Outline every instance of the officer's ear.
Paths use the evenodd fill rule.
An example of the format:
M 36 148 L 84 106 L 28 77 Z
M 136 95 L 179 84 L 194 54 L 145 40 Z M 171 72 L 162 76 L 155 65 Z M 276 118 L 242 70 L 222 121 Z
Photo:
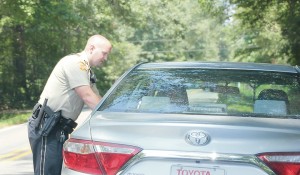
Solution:
M 94 52 L 95 46 L 91 44 L 89 47 L 89 53 L 92 54 L 93 50 Z

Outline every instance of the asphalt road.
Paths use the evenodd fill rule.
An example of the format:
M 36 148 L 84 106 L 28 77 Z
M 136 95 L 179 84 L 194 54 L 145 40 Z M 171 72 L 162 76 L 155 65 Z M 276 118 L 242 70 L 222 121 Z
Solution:
M 33 175 L 32 154 L 28 140 L 27 129 L 27 123 L 22 124 L 9 127 L 0 129 L 0 175 Z M 79 117 L 77 121 L 79 126 L 89 115 L 91 111 L 87 109 L 84 109 Z

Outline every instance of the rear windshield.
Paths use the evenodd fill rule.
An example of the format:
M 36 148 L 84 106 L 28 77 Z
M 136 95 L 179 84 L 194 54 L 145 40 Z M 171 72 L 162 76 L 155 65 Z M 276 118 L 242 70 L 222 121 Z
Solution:
M 194 114 L 217 115 L 257 116 L 268 117 L 280 117 L 287 118 L 298 117 L 300 113 L 300 107 L 299 109 L 300 99 L 299 76 L 295 74 L 271 72 L 259 71 L 219 70 L 187 69 L 167 69 L 159 70 L 155 69 L 153 70 L 134 70 L 122 80 L 103 103 L 98 110 L 101 111 L 149 113 L 185 113 Z

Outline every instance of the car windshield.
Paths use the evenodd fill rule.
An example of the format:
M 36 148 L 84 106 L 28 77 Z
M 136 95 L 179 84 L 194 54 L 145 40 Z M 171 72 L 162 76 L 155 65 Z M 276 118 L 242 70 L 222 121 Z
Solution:
M 150 113 L 187 113 L 191 114 L 220 115 L 255 116 L 270 117 L 298 117 L 300 110 L 299 106 L 300 102 L 299 89 L 299 76 L 295 74 L 264 71 L 226 70 L 193 69 L 167 69 L 135 70 L 131 72 L 125 77 L 105 100 L 98 110 L 102 111 Z

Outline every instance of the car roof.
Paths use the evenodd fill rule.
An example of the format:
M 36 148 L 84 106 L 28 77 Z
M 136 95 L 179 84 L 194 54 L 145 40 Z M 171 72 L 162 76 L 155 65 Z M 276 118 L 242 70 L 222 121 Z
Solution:
M 158 62 L 156 63 L 143 63 L 137 66 L 136 69 L 162 69 L 166 68 L 170 69 L 174 68 L 178 69 L 179 68 L 191 68 L 212 69 L 221 69 L 240 70 L 246 70 L 263 71 L 278 72 L 295 73 L 299 73 L 300 71 L 300 70 L 298 66 L 282 65 L 277 64 L 261 63 L 238 62 Z

